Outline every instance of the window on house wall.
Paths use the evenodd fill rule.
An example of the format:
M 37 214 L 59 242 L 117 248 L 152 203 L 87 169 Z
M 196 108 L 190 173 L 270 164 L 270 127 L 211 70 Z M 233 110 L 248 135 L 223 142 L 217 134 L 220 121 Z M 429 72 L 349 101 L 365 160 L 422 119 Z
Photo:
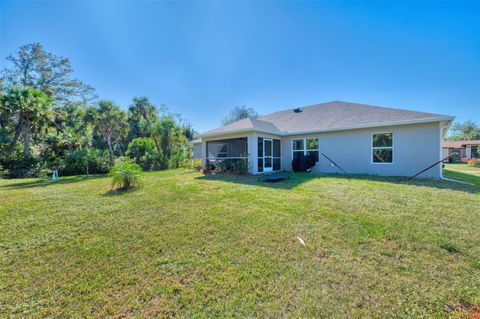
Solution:
M 393 133 L 389 132 L 390 133 L 376 133 L 372 134 L 372 163 L 393 163 Z
M 471 149 L 471 157 L 473 158 L 477 158 L 479 157 L 478 148 L 477 146 L 472 146 Z
M 293 140 L 293 148 L 292 146 L 293 154 L 293 158 L 297 158 L 300 155 L 304 155 L 304 139 L 297 139 Z
M 306 156 L 311 156 L 315 158 L 315 162 L 318 162 L 319 158 L 319 151 L 318 138 L 311 138 L 305 140 L 306 152 Z
M 312 156 L 314 157 L 316 162 L 318 162 L 319 158 L 319 139 L 317 138 L 306 138 L 302 139 L 294 139 L 292 142 L 293 158 L 296 158 L 301 155 L 308 156 Z

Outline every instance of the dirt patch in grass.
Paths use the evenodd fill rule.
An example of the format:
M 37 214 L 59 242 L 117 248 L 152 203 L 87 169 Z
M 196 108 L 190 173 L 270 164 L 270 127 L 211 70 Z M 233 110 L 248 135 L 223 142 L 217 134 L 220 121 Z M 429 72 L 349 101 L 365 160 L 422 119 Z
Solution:
M 480 307 L 477 306 L 476 309 L 475 309 L 472 311 L 467 315 L 467 319 L 480 319 Z
M 462 303 L 453 305 L 446 305 L 446 308 L 449 312 L 459 314 L 461 315 L 461 318 L 468 319 L 480 319 L 480 306 L 478 305 L 467 302 Z

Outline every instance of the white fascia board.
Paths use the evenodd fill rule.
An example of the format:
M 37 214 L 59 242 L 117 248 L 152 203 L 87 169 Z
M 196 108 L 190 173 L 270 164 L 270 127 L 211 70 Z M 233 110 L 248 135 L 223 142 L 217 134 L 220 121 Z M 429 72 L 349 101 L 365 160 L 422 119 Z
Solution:
M 442 137 L 441 135 L 442 139 L 443 139 L 453 123 L 454 119 L 455 119 L 455 117 L 451 117 L 451 119 L 447 120 L 445 120 L 445 122 L 442 126 L 442 122 L 440 125 L 441 125 L 443 129 L 444 127 L 444 132 L 442 132 Z
M 198 135 L 201 137 L 205 137 L 220 136 L 232 134 L 247 132 L 257 132 L 266 133 L 274 135 L 288 135 L 283 131 L 279 133 L 280 132 L 273 132 L 266 130 L 257 129 L 251 128 L 246 128 L 244 129 L 239 129 L 230 131 L 218 132 L 208 133 L 208 132 Z

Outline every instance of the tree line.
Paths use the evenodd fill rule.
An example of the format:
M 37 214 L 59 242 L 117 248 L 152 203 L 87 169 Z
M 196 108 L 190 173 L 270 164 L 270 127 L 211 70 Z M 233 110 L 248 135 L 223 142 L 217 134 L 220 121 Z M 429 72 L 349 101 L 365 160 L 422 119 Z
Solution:
M 480 140 L 480 128 L 475 122 L 471 120 L 467 120 L 467 121 L 459 123 L 455 123 L 450 129 L 450 131 L 446 139 L 449 140 Z
M 78 174 L 103 173 L 108 172 L 118 157 L 128 157 L 147 170 L 175 168 L 189 162 L 191 158 L 191 148 L 189 142 L 196 134 L 192 126 L 179 115 L 173 113 L 164 105 L 157 107 L 146 97 L 134 97 L 126 112 L 112 101 L 99 99 L 92 87 L 75 78 L 70 60 L 45 51 L 40 43 L 23 45 L 17 52 L 6 57 L 11 66 L 3 69 L 0 78 L 0 174 L 9 177 L 31 177 L 49 174 L 54 169 L 65 175 Z

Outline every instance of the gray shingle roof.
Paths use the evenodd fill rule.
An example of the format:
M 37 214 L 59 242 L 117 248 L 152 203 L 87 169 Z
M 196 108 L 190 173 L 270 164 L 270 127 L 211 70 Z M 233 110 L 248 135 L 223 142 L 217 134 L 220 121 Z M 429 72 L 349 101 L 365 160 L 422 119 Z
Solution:
M 467 145 L 471 145 L 475 146 L 480 145 L 480 140 L 465 140 L 461 141 L 443 141 L 442 147 L 447 148 L 460 148 Z
M 454 119 L 446 115 L 406 110 L 339 101 L 333 101 L 309 106 L 301 107 L 301 112 L 297 113 L 290 109 L 272 113 L 255 119 L 244 119 L 202 134 L 203 135 L 215 135 L 225 133 L 233 133 L 239 131 L 255 130 L 279 134 L 292 134 L 311 131 L 323 131 L 352 128 L 388 125 L 403 124 L 417 121 L 420 122 L 437 121 L 441 119 Z
M 202 135 L 210 135 L 224 133 L 233 133 L 239 131 L 256 130 L 258 131 L 269 132 L 277 134 L 281 134 L 283 132 L 279 129 L 271 122 L 264 121 L 259 119 L 255 119 L 247 118 L 234 122 L 222 127 L 209 131 L 203 133 Z

